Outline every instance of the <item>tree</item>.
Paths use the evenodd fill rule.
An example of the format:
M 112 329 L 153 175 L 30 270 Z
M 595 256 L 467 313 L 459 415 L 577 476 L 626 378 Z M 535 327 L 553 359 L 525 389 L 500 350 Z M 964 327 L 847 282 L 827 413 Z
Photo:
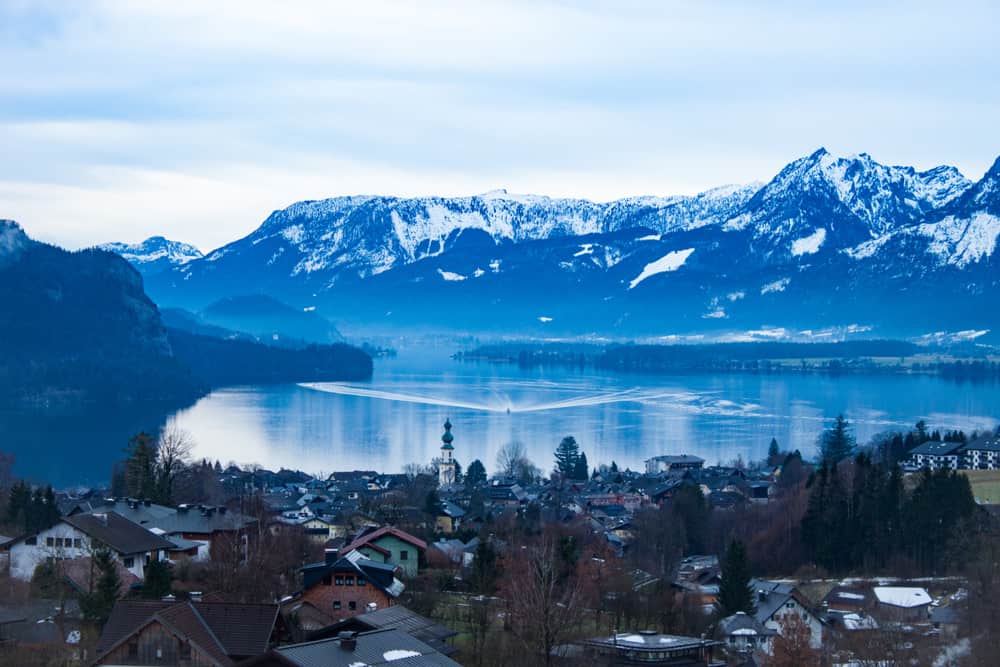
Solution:
M 474 591 L 483 595 L 492 595 L 495 590 L 500 571 L 496 552 L 489 540 L 485 536 L 480 538 L 480 542 L 477 546 L 471 572 L 470 583 Z
M 172 505 L 173 499 L 174 483 L 179 474 L 188 464 L 193 446 L 193 442 L 188 434 L 175 426 L 170 426 L 160 434 L 155 453 L 155 490 L 153 500 L 161 504 Z
M 748 559 L 745 546 L 740 540 L 731 540 L 724 557 L 717 601 L 723 616 L 728 616 L 741 611 L 752 615 L 755 610 L 753 592 L 750 583 L 751 577 Z
M 856 443 L 849 423 L 841 413 L 837 417 L 833 426 L 825 431 L 820 437 L 820 452 L 822 461 L 834 465 L 853 454 Z
M 820 656 L 817 650 L 811 646 L 811 630 L 804 620 L 797 614 L 792 613 L 783 616 L 780 623 L 781 627 L 778 636 L 774 639 L 772 659 L 767 664 L 777 667 L 820 667 Z
M 677 489 L 670 501 L 669 512 L 683 527 L 686 540 L 685 553 L 689 555 L 704 553 L 707 547 L 707 536 L 711 518 L 710 511 L 700 486 L 693 484 L 684 484 Z
M 781 452 L 776 438 L 773 437 L 769 445 L 767 457 L 768 465 L 776 465 L 780 457 Z
M 475 487 L 487 481 L 487 475 L 486 470 L 482 462 L 478 458 L 470 463 L 465 475 L 465 486 L 470 489 Z
M 614 460 L 612 460 L 610 468 L 610 472 L 615 473 L 619 471 L 617 464 Z
M 507 443 L 497 452 L 496 466 L 499 472 L 506 477 L 514 479 L 522 483 L 529 483 L 539 476 L 539 471 L 527 457 L 524 445 L 519 441 L 514 440 Z
M 432 517 L 435 517 L 441 509 L 441 500 L 436 490 L 432 489 L 427 493 L 425 499 L 424 512 Z
M 156 446 L 151 436 L 144 432 L 140 432 L 131 438 L 128 443 L 125 476 L 126 489 L 129 496 L 152 499 L 156 494 Z
M 145 578 L 142 585 L 142 597 L 149 599 L 159 599 L 171 593 L 172 588 L 173 574 L 171 564 L 165 560 L 153 560 L 145 567 Z
M 580 480 L 584 480 L 589 478 L 589 465 L 585 453 L 581 452 L 574 469 L 573 479 Z
M 114 558 L 109 549 L 100 549 L 92 555 L 93 563 L 99 574 L 96 586 L 89 592 L 81 596 L 79 602 L 84 618 L 93 622 L 103 628 L 120 594 L 121 584 Z
M 561 441 L 557 447 L 555 454 L 556 469 L 564 478 L 572 478 L 576 471 L 576 467 L 580 456 L 578 444 L 573 436 L 566 436 Z
M 6 517 L 8 523 L 19 526 L 22 530 L 26 530 L 27 515 L 29 506 L 31 501 L 31 491 L 27 484 L 22 480 L 14 484 L 11 488 L 7 508 Z

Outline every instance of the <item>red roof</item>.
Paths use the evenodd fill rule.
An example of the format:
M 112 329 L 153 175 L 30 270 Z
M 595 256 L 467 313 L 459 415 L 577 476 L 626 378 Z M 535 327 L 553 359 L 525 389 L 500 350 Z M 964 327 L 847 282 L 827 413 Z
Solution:
M 427 546 L 424 541 L 406 532 L 391 526 L 385 526 L 356 538 L 353 542 L 342 549 L 341 553 L 347 553 L 352 550 L 360 548 L 364 546 L 376 546 L 371 544 L 384 536 L 389 535 L 393 536 L 416 547 L 421 550 L 426 550 Z

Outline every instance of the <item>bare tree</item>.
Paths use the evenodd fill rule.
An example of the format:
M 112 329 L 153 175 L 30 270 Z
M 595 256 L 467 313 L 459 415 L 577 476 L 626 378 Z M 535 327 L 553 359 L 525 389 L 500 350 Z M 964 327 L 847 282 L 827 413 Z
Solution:
M 580 577 L 575 572 L 565 573 L 565 564 L 561 561 L 556 540 L 552 535 L 544 535 L 537 544 L 523 546 L 510 554 L 505 570 L 509 573 L 503 587 L 503 594 L 507 602 L 510 629 L 526 648 L 546 665 L 551 665 L 555 658 L 553 649 L 570 639 L 582 620 L 583 609 Z
M 504 445 L 497 453 L 496 464 L 497 469 L 502 475 L 513 478 L 525 483 L 530 482 L 541 475 L 541 471 L 528 459 L 525 446 L 521 441 L 513 440 Z
M 821 657 L 818 651 L 811 646 L 811 629 L 799 615 L 794 613 L 785 615 L 781 621 L 782 628 L 780 634 L 774 640 L 772 658 L 766 663 L 770 667 L 819 667 Z
M 156 468 L 158 497 L 163 503 L 171 504 L 174 483 L 181 471 L 188 465 L 194 445 L 192 438 L 188 433 L 171 424 L 161 432 L 157 444 L 157 463 Z

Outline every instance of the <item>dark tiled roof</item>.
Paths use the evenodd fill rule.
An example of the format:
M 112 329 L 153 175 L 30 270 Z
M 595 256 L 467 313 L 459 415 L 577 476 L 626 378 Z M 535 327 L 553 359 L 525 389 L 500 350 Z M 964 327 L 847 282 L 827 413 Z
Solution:
M 345 547 L 345 551 L 349 551 L 374 542 L 386 535 L 391 535 L 424 551 L 427 547 L 425 542 L 406 532 L 398 529 L 392 526 L 385 526 L 363 534 L 357 537 L 352 543 Z
M 912 449 L 909 453 L 911 456 L 920 454 L 925 455 L 929 455 L 944 456 L 957 454 L 965 445 L 959 442 L 943 442 L 929 441 Z
M 353 650 L 343 649 L 339 638 L 333 638 L 278 648 L 273 653 L 280 655 L 289 664 L 299 667 L 349 667 L 360 663 L 369 667 L 388 665 L 395 667 L 418 667 L 422 666 L 459 667 L 457 663 L 425 643 L 400 630 L 394 628 L 361 633 L 356 636 L 356 645 Z
M 150 551 L 171 549 L 174 544 L 114 512 L 108 512 L 104 514 L 80 514 L 64 517 L 63 521 L 85 533 L 92 538 L 123 554 L 132 554 Z
M 183 506 L 177 509 L 156 504 L 124 500 L 93 510 L 97 512 L 106 510 L 115 512 L 127 519 L 148 529 L 158 528 L 167 533 L 184 533 L 207 534 L 219 531 L 232 531 L 247 524 L 251 519 L 242 515 L 217 507 L 207 508 L 199 506 Z
M 1000 452 L 1000 436 L 996 435 L 986 435 L 971 442 L 965 447 L 968 450 Z
M 311 638 L 316 639 L 335 637 L 341 630 L 360 630 L 395 629 L 403 631 L 446 655 L 454 653 L 456 649 L 445 643 L 446 639 L 456 636 L 458 633 L 401 605 L 395 605 L 347 619 L 322 629 L 314 633 Z

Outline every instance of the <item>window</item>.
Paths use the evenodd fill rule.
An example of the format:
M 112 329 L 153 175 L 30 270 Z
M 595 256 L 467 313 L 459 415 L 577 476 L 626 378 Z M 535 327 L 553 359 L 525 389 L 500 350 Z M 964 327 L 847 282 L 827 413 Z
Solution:
M 354 577 L 352 576 L 346 576 L 345 579 L 345 585 L 349 586 L 353 586 L 354 584 Z
M 78 549 L 82 548 L 82 540 L 79 538 L 74 538 L 73 541 L 73 546 Z
M 357 586 L 365 586 L 366 582 L 365 579 L 359 576 L 357 579 Z
M 349 601 L 349 609 L 352 610 L 356 610 L 357 606 L 357 605 L 356 601 Z
M 192 653 L 190 643 L 182 641 L 180 644 L 179 653 L 179 659 L 183 661 L 190 661 Z
M 123 559 L 123 566 L 128 569 L 133 568 L 135 564 L 134 559 L 135 558 L 130 557 L 128 558 Z
M 400 553 L 400 561 L 404 561 L 408 560 L 408 551 L 406 550 L 401 550 Z
M 333 602 L 333 607 L 336 611 L 337 610 L 341 609 L 341 601 L 337 600 L 336 600 L 334 601 Z
M 58 537 L 56 538 L 55 539 L 55 547 L 57 548 L 61 548 L 64 546 L 64 542 L 63 538 L 59 537 Z
M 52 537 L 47 537 L 46 540 L 46 546 L 49 547 L 53 547 L 54 545 L 54 538 Z
M 344 577 L 342 576 L 336 576 L 335 579 L 335 585 L 339 586 L 343 586 L 344 584 Z
M 29 546 L 33 546 L 37 545 L 37 536 L 32 536 L 25 539 L 25 545 Z
M 793 608 L 794 608 L 794 602 L 788 601 L 790 602 L 786 602 L 785 607 L 790 609 Z

